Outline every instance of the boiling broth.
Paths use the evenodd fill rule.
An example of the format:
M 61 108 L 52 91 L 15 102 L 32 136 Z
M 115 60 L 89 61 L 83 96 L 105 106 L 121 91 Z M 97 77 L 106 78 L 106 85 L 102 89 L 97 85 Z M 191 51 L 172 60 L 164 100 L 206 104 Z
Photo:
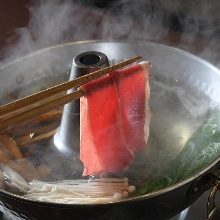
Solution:
M 180 153 L 191 136 L 213 114 L 219 111 L 217 107 L 210 108 L 212 100 L 206 95 L 204 91 L 186 83 L 176 78 L 166 77 L 156 73 L 151 73 L 150 83 L 151 93 L 150 103 L 151 115 L 150 134 L 147 146 L 143 151 L 136 154 L 134 162 L 124 170 L 113 174 L 107 174 L 110 176 L 116 176 L 121 178 L 128 177 L 130 183 L 134 185 L 143 192 L 143 187 L 148 180 L 156 178 L 167 165 Z M 43 170 L 47 170 L 46 174 L 41 176 L 41 180 L 46 181 L 58 181 L 76 179 L 84 179 L 88 180 L 95 177 L 82 178 L 83 165 L 79 159 L 79 155 L 63 155 L 56 151 L 53 145 L 53 135 L 43 139 L 21 145 L 20 149 L 23 155 L 37 168 L 41 167 Z M 30 136 L 30 139 L 41 134 L 43 130 L 49 131 L 58 127 L 60 122 L 62 109 L 55 115 L 45 120 L 31 122 L 22 126 L 14 131 L 11 136 L 15 141 L 23 136 Z M 46 78 L 9 92 L 8 96 L 16 99 L 25 96 L 29 94 L 51 86 L 50 82 L 60 83 L 66 79 L 58 76 L 52 80 Z M 213 161 L 208 161 L 198 169 L 202 169 Z M 156 185 L 150 190 L 152 191 L 159 188 Z M 212 160 L 216 158 L 219 154 L 218 150 Z M 175 181 L 171 181 L 173 185 L 181 179 Z M 2 98 L 2 103 L 9 101 Z M 31 88 L 31 92 L 27 92 L 27 88 Z M 43 86 L 39 87 L 42 83 L 44 81 Z M 27 132 L 24 135 L 23 131 Z M 28 125 L 30 130 L 27 129 Z

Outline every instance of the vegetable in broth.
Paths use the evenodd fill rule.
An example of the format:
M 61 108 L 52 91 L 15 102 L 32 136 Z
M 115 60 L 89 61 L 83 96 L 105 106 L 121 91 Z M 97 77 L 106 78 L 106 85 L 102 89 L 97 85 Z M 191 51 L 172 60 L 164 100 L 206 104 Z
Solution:
M 139 194 L 141 195 L 156 191 L 165 188 L 183 180 L 195 174 L 200 171 L 214 160 L 215 160 L 220 153 L 220 114 L 219 112 L 210 116 L 206 123 L 201 126 L 191 137 L 186 143 L 184 147 L 180 153 L 157 175 L 150 179 L 141 187 L 137 190 L 136 195 Z

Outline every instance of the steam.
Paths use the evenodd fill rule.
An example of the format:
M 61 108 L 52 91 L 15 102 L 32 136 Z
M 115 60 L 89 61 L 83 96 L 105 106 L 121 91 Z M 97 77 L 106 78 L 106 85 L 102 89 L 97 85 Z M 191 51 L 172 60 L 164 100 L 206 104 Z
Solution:
M 147 4 L 142 1 L 138 1 L 132 4 L 131 5 L 131 1 L 117 1 L 116 3 L 112 4 L 106 16 L 102 19 L 103 37 L 104 39 L 108 38 L 119 39 L 126 39 L 124 38 L 135 40 L 157 40 L 167 35 L 167 30 L 161 29 L 161 25 L 163 21 L 163 17 L 159 15 L 159 12 L 153 12 L 153 7 Z M 155 28 L 150 28 L 153 24 Z
M 167 103 L 169 103 L 169 100 L 173 99 L 177 99 L 175 101 L 175 105 L 177 106 L 181 106 L 182 107 L 178 109 L 178 112 L 182 113 L 181 111 L 185 112 L 186 113 L 192 118 L 196 118 L 196 119 L 200 118 L 204 118 L 205 114 L 207 114 L 207 113 L 209 109 L 209 103 L 197 90 L 197 92 L 185 87 L 178 85 L 179 86 L 175 85 L 172 86 L 164 84 L 165 83 L 155 81 L 154 83 L 156 88 L 157 89 L 153 88 L 153 90 L 151 93 L 153 97 L 157 99 L 153 101 L 161 102 L 161 100 L 166 100 Z M 194 94 L 194 96 L 191 96 L 192 90 Z M 166 106 L 165 102 L 164 104 L 163 102 L 163 106 Z M 170 108 L 169 111 L 173 111 Z
M 136 1 L 130 0 L 109 1 L 105 8 L 103 9 L 89 5 L 86 0 L 77 0 L 73 1 L 67 0 L 41 0 L 33 2 L 29 5 L 30 19 L 27 27 L 18 29 L 17 33 L 19 40 L 16 44 L 12 44 L 4 49 L 5 59 L 2 63 L 11 61 L 37 50 L 54 45 L 75 41 L 79 41 L 97 39 L 106 40 L 117 39 L 130 40 L 151 41 L 173 46 L 180 48 L 193 53 L 209 61 L 215 65 L 220 67 L 219 53 L 220 49 L 219 39 L 220 31 L 220 17 L 219 13 L 220 7 L 220 0 L 213 3 L 198 0 L 193 2 L 189 1 L 171 0 L 167 1 L 159 0 L 153 2 L 149 0 L 140 0 Z M 187 100 L 182 100 L 189 111 L 198 112 L 188 106 Z
M 84 0 L 77 0 L 73 1 L 67 0 L 56 0 L 52 1 L 46 0 L 33 1 L 29 6 L 30 20 L 28 26 L 17 30 L 18 35 L 20 40 L 16 44 L 4 49 L 5 57 L 12 59 L 22 55 L 27 54 L 45 47 L 72 41 L 77 41 L 97 39 L 109 40 L 110 39 L 124 39 L 152 41 L 175 46 L 198 55 L 219 66 L 218 52 L 219 46 L 218 42 L 220 31 L 220 17 L 218 12 L 220 8 L 220 1 L 211 2 L 203 1 L 189 1 L 171 0 L 167 1 L 159 0 L 153 3 L 149 0 L 142 0 L 134 1 L 130 0 L 108 1 L 105 9 L 101 10 L 97 7 L 88 6 L 88 2 Z M 181 34 L 173 33 L 181 30 Z
M 82 40 L 91 39 L 96 31 L 95 24 L 98 18 L 99 17 L 91 19 L 89 15 L 89 9 L 82 11 L 82 6 L 76 4 L 72 4 L 72 2 L 67 0 L 66 1 L 56 0 L 52 1 L 46 0 L 40 0 L 35 2 L 34 2 L 29 6 L 30 18 L 29 22 L 27 27 L 21 28 L 17 30 L 17 36 L 19 37 L 19 41 L 15 44 L 8 47 L 4 48 L 4 52 L 5 56 L 11 60 L 18 58 L 20 56 L 31 53 L 42 48 L 48 47 L 53 45 L 60 44 L 71 41 L 80 41 Z

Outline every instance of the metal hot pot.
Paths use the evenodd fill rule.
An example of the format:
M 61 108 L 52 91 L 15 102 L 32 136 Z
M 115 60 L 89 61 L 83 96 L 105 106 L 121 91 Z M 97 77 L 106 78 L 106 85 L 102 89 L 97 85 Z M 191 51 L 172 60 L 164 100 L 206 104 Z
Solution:
M 220 98 L 220 73 L 218 69 L 206 61 L 187 52 L 167 46 L 149 42 L 125 41 L 87 41 L 85 42 L 76 42 L 59 45 L 41 50 L 25 57 L 20 58 L 0 66 L 0 94 L 2 94 L 2 105 L 5 101 L 5 93 L 14 94 L 18 98 L 33 93 L 40 89 L 55 85 L 59 82 L 68 80 L 73 58 L 81 53 L 89 51 L 96 51 L 106 54 L 111 65 L 118 62 L 137 55 L 141 55 L 143 59 L 151 62 L 152 66 L 150 76 L 151 96 L 150 105 L 152 116 L 150 128 L 151 133 L 148 145 L 144 151 L 136 155 L 138 162 L 133 165 L 128 173 L 133 181 L 143 189 L 143 185 L 163 169 L 180 154 L 188 140 L 193 134 L 208 118 L 211 113 L 218 113 Z M 192 167 L 194 157 L 190 157 L 194 151 L 195 157 L 199 152 L 196 145 L 195 150 L 186 155 L 188 164 L 182 164 L 189 172 L 182 178 L 178 173 L 179 179 L 168 181 L 162 188 L 156 186 L 151 190 L 136 194 L 125 200 L 111 203 L 99 204 L 64 204 L 35 201 L 23 198 L 12 191 L 8 191 L 3 188 L 0 192 L 0 210 L 7 213 L 15 219 L 134 219 L 169 219 L 189 206 L 195 201 L 207 190 L 214 186 L 218 180 L 217 174 L 220 166 L 218 150 L 198 168 Z M 50 155 L 46 149 L 44 156 L 49 160 Z M 178 168 L 183 161 L 175 161 Z M 143 178 L 145 182 L 139 183 L 139 178 Z M 71 158 L 68 158 L 68 163 L 71 167 Z M 58 168 L 62 165 L 55 161 Z M 208 211 L 213 212 L 214 207 Z

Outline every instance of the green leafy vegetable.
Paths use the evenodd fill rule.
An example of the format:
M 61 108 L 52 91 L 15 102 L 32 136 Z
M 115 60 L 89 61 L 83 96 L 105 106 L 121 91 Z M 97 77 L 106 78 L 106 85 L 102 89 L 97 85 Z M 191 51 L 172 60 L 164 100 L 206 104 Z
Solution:
M 220 113 L 211 116 L 204 125 L 201 126 L 190 138 L 185 145 L 181 152 L 157 175 L 148 180 L 144 185 L 137 190 L 137 194 L 140 195 L 159 190 L 174 184 L 191 176 L 195 174 L 200 171 L 208 165 L 215 159 L 219 156 L 220 152 Z

